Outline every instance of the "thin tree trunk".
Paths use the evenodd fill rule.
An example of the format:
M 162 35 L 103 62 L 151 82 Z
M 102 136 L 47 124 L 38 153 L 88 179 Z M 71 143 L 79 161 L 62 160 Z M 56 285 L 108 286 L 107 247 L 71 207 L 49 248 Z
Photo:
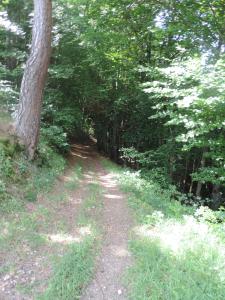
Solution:
M 202 185 L 203 185 L 201 181 L 198 181 L 196 191 L 196 196 L 199 197 L 201 196 Z M 204 150 L 202 155 L 201 164 L 201 168 L 204 168 L 205 166 L 205 155 L 204 157 L 206 150 Z
M 220 191 L 220 185 L 218 184 L 213 184 L 212 197 L 212 208 L 216 210 L 217 209 L 221 206 L 222 198 Z
M 191 177 L 191 182 L 189 190 L 189 193 L 192 193 L 193 187 L 193 183 L 194 183 Z M 192 173 L 194 173 L 195 169 L 195 165 L 196 159 L 194 158 L 192 170 Z
M 38 144 L 40 127 L 40 119 L 42 104 L 42 100 L 49 63 L 51 51 L 52 12 L 52 5 L 51 0 L 34 0 L 34 21 L 32 39 L 31 52 L 26 65 L 21 86 L 19 107 L 15 115 L 15 132 L 21 142 L 25 145 L 30 159 L 33 159 Z
M 189 158 L 187 157 L 186 156 L 185 169 L 183 181 L 183 186 L 185 190 L 186 187 L 187 174 L 188 170 Z

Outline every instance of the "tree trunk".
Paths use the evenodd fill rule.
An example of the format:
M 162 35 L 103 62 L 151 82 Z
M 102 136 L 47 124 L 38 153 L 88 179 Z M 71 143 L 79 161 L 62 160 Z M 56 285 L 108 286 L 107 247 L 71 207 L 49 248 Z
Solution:
M 222 196 L 220 192 L 220 186 L 219 184 L 215 184 L 213 185 L 212 196 L 212 206 L 211 204 L 212 209 L 218 210 L 222 203 Z
M 51 0 L 34 0 L 34 21 L 32 39 L 31 52 L 26 64 L 21 86 L 19 106 L 15 116 L 15 132 L 21 142 L 25 145 L 30 159 L 33 159 L 38 144 L 40 127 L 40 120 L 42 104 L 42 100 L 49 63 L 51 51 L 52 12 L 52 5 Z
M 196 191 L 196 196 L 199 197 L 201 196 L 201 192 L 202 188 L 203 185 L 201 181 L 198 181 Z M 204 156 L 206 152 L 206 150 L 203 150 L 203 152 L 201 162 L 201 168 L 204 168 L 205 166 L 205 156 Z
M 193 187 L 193 183 L 194 183 L 192 179 L 192 176 L 191 178 L 191 182 L 189 190 L 189 193 L 192 193 Z M 192 170 L 192 172 L 193 174 L 195 170 L 195 166 L 196 158 L 194 158 Z

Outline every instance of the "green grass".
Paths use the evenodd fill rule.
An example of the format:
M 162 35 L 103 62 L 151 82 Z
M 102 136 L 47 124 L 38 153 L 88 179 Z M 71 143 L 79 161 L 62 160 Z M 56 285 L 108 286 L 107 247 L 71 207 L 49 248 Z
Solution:
M 138 172 L 133 172 L 116 167 L 110 161 L 105 161 L 104 166 L 111 170 L 117 177 L 122 189 L 128 194 L 129 204 L 133 210 L 137 223 L 135 227 L 133 237 L 130 243 L 130 249 L 134 258 L 134 263 L 125 276 L 125 281 L 128 287 L 130 299 L 137 300 L 194 300 L 204 300 L 211 299 L 216 300 L 225 299 L 225 270 L 224 266 L 225 256 L 225 237 L 224 233 L 225 225 L 224 221 L 220 223 L 212 222 L 216 213 L 207 209 L 182 206 L 179 202 L 173 199 L 175 189 L 171 185 L 167 190 L 162 189 L 158 183 L 151 180 L 143 179 Z
M 0 237 L 0 245 L 1 251 L 5 251 L 14 250 L 21 247 L 21 243 L 28 245 L 32 250 L 44 244 L 45 240 L 41 234 L 38 230 L 39 224 L 38 220 L 37 213 L 30 214 L 25 211 L 22 212 L 18 213 L 9 217 L 2 217 L 0 224 L 1 228 Z M 42 219 L 42 227 L 43 225 L 43 217 Z
M 4 214 L 9 214 L 13 212 L 17 212 L 19 213 L 24 211 L 24 202 L 17 199 L 13 197 L 9 197 L 4 201 L 0 201 L 0 216 Z
M 78 218 L 78 223 L 79 225 L 86 224 L 91 221 L 93 221 L 93 211 L 96 218 L 100 213 L 103 206 L 102 199 L 102 190 L 98 182 L 93 181 L 87 185 L 87 195 L 83 202 Z
M 10 176 L 1 175 L 7 188 L 3 195 L 4 197 L 0 198 L 0 245 L 1 251 L 6 251 L 21 247 L 21 242 L 32 248 L 39 247 L 45 243 L 45 240 L 39 230 L 41 228 L 47 228 L 52 219 L 51 218 L 51 214 L 48 209 L 38 204 L 35 205 L 35 211 L 31 212 L 26 209 L 28 202 L 35 202 L 37 199 L 37 195 L 48 192 L 51 188 L 57 176 L 64 171 L 65 161 L 61 156 L 54 152 L 48 165 L 38 167 L 37 165 L 27 162 L 21 153 L 17 153 L 10 161 L 13 172 Z M 20 174 L 19 166 L 23 169 Z M 16 180 L 18 176 L 20 180 Z
M 12 119 L 9 113 L 0 109 L 0 122 L 8 122 L 12 121 Z
M 79 164 L 77 164 L 74 169 L 71 175 L 70 176 L 69 180 L 65 185 L 66 189 L 71 190 L 73 190 L 79 187 L 79 183 L 82 178 L 83 173 L 82 168 L 83 167 Z
M 29 181 L 30 183 L 27 190 L 31 192 L 33 191 L 37 194 L 44 191 L 46 192 L 50 192 L 57 176 L 63 173 L 66 163 L 64 158 L 60 155 L 56 153 L 53 153 L 52 156 L 51 160 L 49 161 L 49 165 L 41 167 L 41 168 L 34 167 L 34 172 L 32 176 Z
M 49 200 L 56 203 L 56 204 L 61 203 L 67 203 L 69 198 L 69 195 L 66 190 L 63 190 L 58 193 L 56 194 L 49 194 L 48 197 Z
M 20 211 L 20 207 L 24 205 L 25 202 L 35 202 L 38 195 L 51 191 L 53 185 L 57 176 L 63 173 L 65 166 L 65 159 L 60 155 L 52 151 L 51 159 L 47 163 L 39 166 L 37 162 L 33 163 L 28 161 L 22 152 L 15 153 L 11 158 L 8 154 L 0 151 L 0 159 L 2 162 L 0 168 L 0 215 L 3 213 L 12 213 Z
M 28 284 L 18 284 L 16 285 L 16 289 L 20 294 L 21 292 L 23 296 L 24 295 L 32 297 L 33 290 L 35 289 L 36 285 L 36 283 L 30 283 Z
M 98 183 L 93 181 L 87 185 L 87 196 L 84 200 L 80 209 L 76 227 L 81 230 L 87 230 L 88 233 L 81 238 L 80 242 L 74 242 L 67 250 L 65 255 L 61 259 L 56 261 L 52 278 L 45 293 L 37 298 L 40 300 L 47 300 L 51 299 L 62 300 L 73 300 L 80 299 L 82 292 L 92 277 L 94 270 L 95 260 L 100 244 L 100 230 L 96 221 L 96 219 L 102 207 L 101 196 L 101 189 Z
M 61 156 L 53 151 L 50 160 L 45 164 L 41 164 L 37 161 L 33 163 L 27 161 L 21 150 L 10 156 L 7 151 L 5 153 L 1 151 L 0 156 L 2 162 L 0 168 L 0 182 L 3 182 L 5 189 L 0 192 L 0 254 L 1 258 L 4 262 L 1 268 L 1 274 L 8 274 L 12 268 L 13 272 L 18 268 L 18 264 L 29 259 L 28 252 L 39 251 L 47 244 L 46 234 L 49 230 L 58 230 L 58 226 L 61 221 L 52 222 L 55 216 L 54 207 L 47 198 L 42 201 L 43 205 L 36 201 L 38 195 L 42 198 L 44 194 L 51 190 L 57 176 L 63 172 L 65 165 L 65 159 Z M 32 205 L 29 201 L 34 202 Z
M 94 263 L 93 257 L 95 257 L 93 245 L 94 242 L 93 237 L 87 237 L 83 242 L 72 245 L 65 255 L 63 257 L 60 262 L 56 265 L 53 277 L 45 294 L 37 298 L 41 300 L 48 300 L 52 299 L 65 300 L 71 300 L 80 299 L 81 292 L 90 279 L 93 271 Z

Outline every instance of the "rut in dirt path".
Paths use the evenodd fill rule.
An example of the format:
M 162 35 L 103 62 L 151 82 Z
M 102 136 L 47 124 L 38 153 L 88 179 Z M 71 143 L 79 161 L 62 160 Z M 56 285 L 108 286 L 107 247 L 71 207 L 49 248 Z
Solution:
M 104 232 L 102 249 L 96 263 L 96 271 L 93 279 L 81 298 L 81 300 L 88 300 L 92 299 L 97 300 L 115 300 L 119 299 L 123 300 L 127 299 L 127 292 L 122 283 L 122 278 L 125 271 L 131 264 L 131 257 L 128 248 L 129 233 L 132 227 L 132 219 L 127 204 L 126 196 L 120 192 L 118 185 L 113 175 L 109 173 L 101 167 L 99 158 L 96 156 L 97 169 L 96 172 L 99 182 L 103 189 L 103 203 L 104 205 L 102 219 L 102 224 Z

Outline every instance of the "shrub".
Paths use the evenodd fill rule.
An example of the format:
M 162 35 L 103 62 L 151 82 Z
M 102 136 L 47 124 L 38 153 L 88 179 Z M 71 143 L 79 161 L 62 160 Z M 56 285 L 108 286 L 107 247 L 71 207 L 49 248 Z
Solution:
M 67 135 L 63 130 L 61 127 L 55 126 L 49 126 L 51 127 L 41 129 L 42 141 L 53 147 L 57 150 L 62 153 L 66 153 L 69 149 L 69 144 L 67 139 Z
M 0 176 L 5 177 L 11 177 L 13 174 L 14 173 L 11 159 L 7 156 L 6 152 L 3 147 L 0 147 Z
M 6 195 L 6 188 L 5 184 L 1 179 L 0 182 L 0 200 L 4 199 Z
M 157 167 L 159 168 L 154 168 L 150 170 L 143 170 L 142 173 L 142 177 L 148 180 L 151 180 L 158 183 L 163 189 L 165 189 L 169 188 L 171 184 L 171 180 L 168 175 L 167 171 L 163 168 Z

